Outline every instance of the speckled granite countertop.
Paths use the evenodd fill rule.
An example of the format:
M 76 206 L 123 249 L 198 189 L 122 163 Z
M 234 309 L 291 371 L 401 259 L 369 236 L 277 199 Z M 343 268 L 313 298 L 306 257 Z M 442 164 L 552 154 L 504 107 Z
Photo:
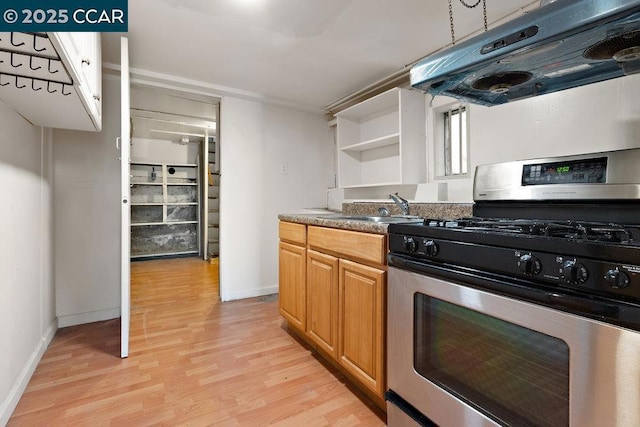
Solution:
M 387 234 L 387 229 L 389 224 L 364 221 L 360 221 L 341 219 L 331 219 L 341 214 L 318 215 L 320 214 L 282 214 L 277 217 L 281 220 L 284 221 L 327 227 L 345 229 L 349 230 L 381 234 Z
M 424 218 L 441 219 L 452 219 L 472 216 L 472 203 L 410 203 L 410 214 Z M 358 202 L 356 203 L 344 203 L 342 207 L 342 213 L 346 215 L 377 215 L 379 207 L 384 207 L 388 209 L 391 215 L 402 215 L 399 207 L 393 203 L 379 202 Z
M 365 221 L 342 219 L 334 218 L 341 215 L 364 216 L 371 216 L 378 215 L 378 208 L 385 207 L 390 211 L 391 215 L 398 215 L 402 213 L 395 204 L 367 202 L 365 203 L 343 203 L 343 212 L 330 214 L 282 214 L 278 216 L 279 220 L 305 224 L 380 234 L 386 234 L 389 224 Z M 412 203 L 410 214 L 425 218 L 451 219 L 455 218 L 468 217 L 472 215 L 472 204 L 450 203 Z

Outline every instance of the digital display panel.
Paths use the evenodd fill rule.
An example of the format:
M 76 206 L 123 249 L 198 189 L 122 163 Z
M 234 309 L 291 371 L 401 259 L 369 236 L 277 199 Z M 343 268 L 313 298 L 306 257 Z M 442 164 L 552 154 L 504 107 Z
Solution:
M 523 165 L 522 185 L 542 185 L 588 183 L 606 183 L 607 157 L 600 158 L 544 163 Z

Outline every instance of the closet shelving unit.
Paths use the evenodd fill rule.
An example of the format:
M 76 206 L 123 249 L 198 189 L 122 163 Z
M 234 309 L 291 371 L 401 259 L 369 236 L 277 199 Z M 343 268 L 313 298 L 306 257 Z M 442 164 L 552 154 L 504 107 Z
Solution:
M 200 212 L 199 169 L 197 164 L 176 164 L 131 162 L 131 257 L 136 258 L 196 254 L 200 252 Z

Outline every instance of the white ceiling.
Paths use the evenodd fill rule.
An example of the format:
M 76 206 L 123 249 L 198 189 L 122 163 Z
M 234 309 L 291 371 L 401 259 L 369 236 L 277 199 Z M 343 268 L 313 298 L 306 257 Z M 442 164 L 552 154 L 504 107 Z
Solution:
M 390 75 L 416 60 L 451 43 L 447 0 L 130 0 L 129 7 L 130 64 L 133 68 L 200 81 L 220 88 L 220 93 L 247 92 L 256 96 L 313 108 L 321 108 Z M 482 8 L 469 9 L 462 6 L 459 0 L 452 0 L 457 39 L 482 29 Z M 521 13 L 523 7 L 537 3 L 530 0 L 486 0 L 489 23 Z M 119 64 L 119 33 L 103 34 L 103 61 Z

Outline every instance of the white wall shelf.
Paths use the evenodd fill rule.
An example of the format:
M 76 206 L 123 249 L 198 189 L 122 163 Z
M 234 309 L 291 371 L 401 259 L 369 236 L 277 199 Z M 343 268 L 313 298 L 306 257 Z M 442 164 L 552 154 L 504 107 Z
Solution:
M 199 167 L 195 164 L 173 164 L 142 162 L 131 162 L 132 183 L 131 194 L 131 258 L 167 256 L 200 252 L 200 241 L 199 237 L 200 223 Z
M 399 144 L 400 133 L 396 132 L 391 134 L 365 141 L 341 148 L 342 151 L 364 151 L 396 144 Z
M 353 188 L 392 185 L 416 184 L 426 181 L 426 139 L 425 135 L 426 103 L 424 95 L 420 92 L 408 89 L 394 88 L 335 114 L 337 119 L 338 171 L 339 187 L 344 188 Z

